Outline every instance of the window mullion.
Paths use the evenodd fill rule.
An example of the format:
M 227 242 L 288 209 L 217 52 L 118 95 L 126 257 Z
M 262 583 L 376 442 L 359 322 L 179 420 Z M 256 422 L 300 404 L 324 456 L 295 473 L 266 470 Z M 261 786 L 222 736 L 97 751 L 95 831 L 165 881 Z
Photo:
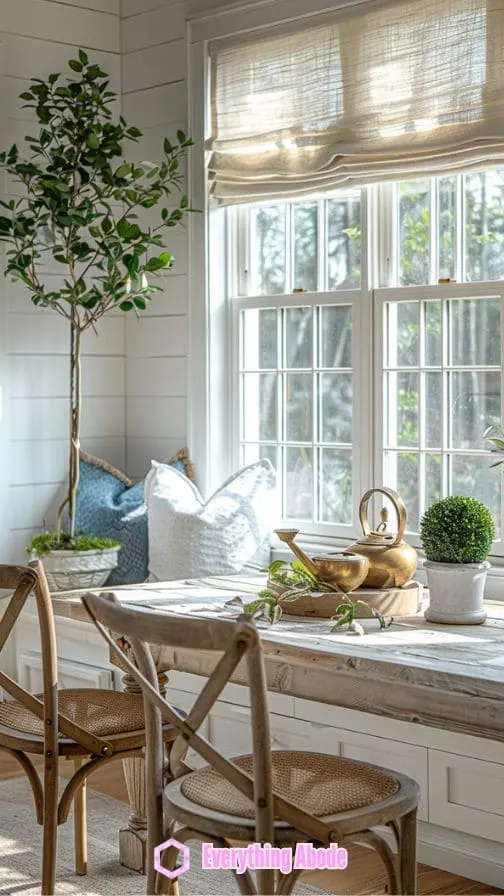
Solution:
M 436 178 L 431 178 L 430 183 L 430 249 L 429 282 L 434 283 L 438 283 L 439 273 L 438 268 L 439 250 L 438 229 L 439 213 L 439 180 Z
M 460 282 L 465 282 L 465 244 L 466 240 L 465 227 L 465 204 L 464 175 L 458 175 L 456 181 L 456 224 L 455 229 L 456 251 L 456 259 L 455 278 Z
M 318 271 L 317 275 L 318 291 L 326 291 L 328 287 L 328 253 L 327 230 L 327 203 L 324 199 L 318 201 L 318 251 L 317 255 L 318 263 Z
M 288 203 L 285 210 L 286 214 L 285 228 L 286 250 L 286 271 L 285 284 L 286 294 L 291 293 L 296 286 L 294 282 L 294 238 L 293 215 L 293 207 Z

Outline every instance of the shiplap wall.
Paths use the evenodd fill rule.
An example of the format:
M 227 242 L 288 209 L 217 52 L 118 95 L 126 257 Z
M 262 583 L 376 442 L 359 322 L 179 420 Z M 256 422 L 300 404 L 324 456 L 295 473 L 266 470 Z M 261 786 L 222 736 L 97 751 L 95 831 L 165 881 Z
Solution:
M 53 313 L 37 310 L 19 284 L 12 284 L 2 276 L 0 282 L 0 544 L 2 558 L 21 560 L 26 542 L 32 533 L 39 531 L 44 520 L 53 524 L 67 466 L 68 424 L 68 360 L 69 338 L 66 322 Z M 44 77 L 53 71 L 65 71 L 67 61 L 80 46 L 110 74 L 112 88 L 121 94 L 120 0 L 0 0 L 0 35 L 2 67 L 2 147 L 21 140 L 33 119 L 31 111 L 21 109 L 18 94 L 25 89 L 30 77 Z M 83 380 L 84 386 L 82 446 L 125 468 L 125 318 L 119 314 L 100 322 L 98 335 L 88 331 L 84 339 Z M 2 191 L 8 194 L 12 187 L 4 181 Z
M 129 318 L 126 323 L 127 468 L 132 477 L 142 477 L 148 470 L 151 458 L 163 459 L 186 445 L 188 320 L 187 279 L 188 261 L 186 228 L 178 227 L 168 231 L 167 247 L 175 257 L 174 267 L 163 279 L 163 290 L 156 294 L 146 313 L 139 319 Z M 136 124 L 144 134 L 135 150 L 138 158 L 158 161 L 161 157 L 163 137 L 172 137 L 179 128 L 186 130 L 186 49 L 185 30 L 186 2 L 155 0 L 123 0 L 121 41 L 122 45 L 123 112 L 128 122 Z

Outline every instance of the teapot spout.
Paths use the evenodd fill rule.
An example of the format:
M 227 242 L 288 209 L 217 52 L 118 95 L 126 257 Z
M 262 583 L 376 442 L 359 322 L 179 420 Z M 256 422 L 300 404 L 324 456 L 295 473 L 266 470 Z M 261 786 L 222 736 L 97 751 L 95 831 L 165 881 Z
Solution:
M 318 578 L 318 572 L 317 568 L 313 562 L 295 542 L 295 537 L 300 531 L 296 529 L 276 529 L 275 532 L 282 542 L 286 543 L 294 554 L 304 565 L 315 578 Z

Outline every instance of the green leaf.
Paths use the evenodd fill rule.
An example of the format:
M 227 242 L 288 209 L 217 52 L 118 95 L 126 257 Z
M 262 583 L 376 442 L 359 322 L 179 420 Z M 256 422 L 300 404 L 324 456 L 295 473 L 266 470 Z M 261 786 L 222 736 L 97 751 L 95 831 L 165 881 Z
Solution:
M 34 98 L 33 94 L 30 92 L 24 92 L 19 95 L 20 99 L 22 99 L 28 101 L 28 102 L 33 100 Z
M 80 62 L 81 62 L 83 66 L 87 66 L 89 62 L 89 59 L 87 54 L 81 49 L 79 49 L 78 53 Z
M 92 131 L 87 138 L 87 144 L 90 148 L 95 150 L 100 148 L 100 141 L 98 136 Z
M 119 304 L 119 308 L 123 311 L 128 311 L 132 310 L 134 306 L 132 301 L 127 300 L 125 301 L 124 301 Z
M 124 164 L 119 166 L 115 172 L 114 176 L 117 178 L 123 178 L 127 177 L 130 172 L 131 168 L 131 164 Z
M 75 72 L 79 73 L 83 71 L 83 67 L 82 63 L 77 60 L 73 60 L 70 60 L 68 64 L 71 69 Z

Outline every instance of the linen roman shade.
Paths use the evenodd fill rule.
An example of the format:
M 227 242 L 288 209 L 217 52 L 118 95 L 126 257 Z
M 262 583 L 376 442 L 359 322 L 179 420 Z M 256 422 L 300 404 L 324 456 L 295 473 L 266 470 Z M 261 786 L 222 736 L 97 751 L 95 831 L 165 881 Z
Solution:
M 363 3 L 302 23 L 211 44 L 211 134 L 207 143 L 210 192 L 221 205 L 302 194 L 341 187 L 504 163 L 504 0 L 390 0 L 379 3 Z

